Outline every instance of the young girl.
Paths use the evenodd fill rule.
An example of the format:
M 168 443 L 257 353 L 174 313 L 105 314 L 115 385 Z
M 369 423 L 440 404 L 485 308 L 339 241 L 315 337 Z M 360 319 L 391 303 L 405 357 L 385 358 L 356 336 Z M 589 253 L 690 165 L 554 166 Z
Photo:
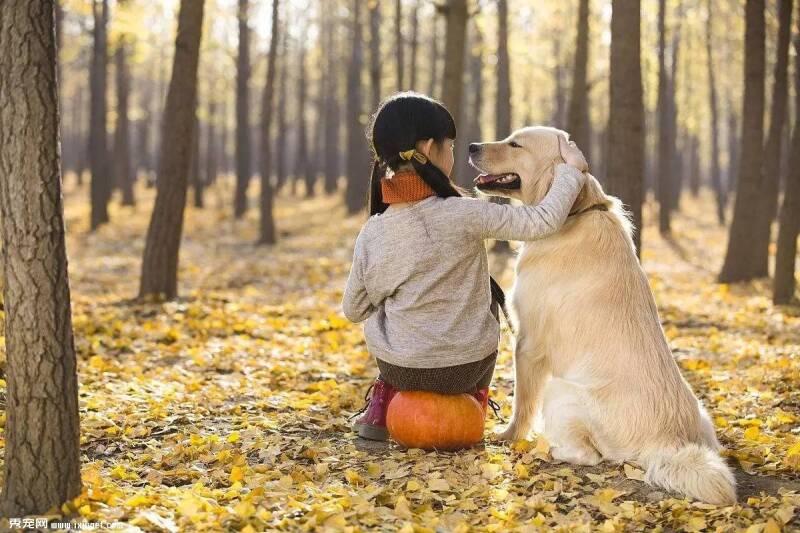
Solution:
M 536 240 L 559 230 L 585 181 L 586 162 L 577 147 L 562 147 L 562 157 L 576 165 L 557 164 L 551 189 L 539 206 L 514 206 L 463 197 L 448 177 L 453 167 L 453 144 L 457 134 L 454 119 L 443 105 L 417 93 L 400 93 L 383 102 L 375 115 L 371 136 L 374 160 L 370 186 L 369 217 L 356 239 L 352 264 L 341 304 L 346 317 L 355 323 L 367 320 L 364 332 L 368 349 L 375 358 L 381 374 L 373 384 L 366 412 L 353 427 L 362 438 L 387 440 L 386 409 L 396 390 L 426 390 L 445 394 L 472 393 L 486 410 L 500 334 L 497 304 L 503 305 L 502 292 L 489 276 L 485 239 Z

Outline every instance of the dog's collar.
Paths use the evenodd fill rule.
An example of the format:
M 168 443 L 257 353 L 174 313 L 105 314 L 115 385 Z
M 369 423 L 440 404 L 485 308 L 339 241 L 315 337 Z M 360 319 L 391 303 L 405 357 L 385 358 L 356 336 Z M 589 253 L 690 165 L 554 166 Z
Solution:
M 569 214 L 568 217 L 579 215 L 587 212 L 595 210 L 600 211 L 609 211 L 608 206 L 604 204 L 594 204 L 585 209 L 578 211 Z

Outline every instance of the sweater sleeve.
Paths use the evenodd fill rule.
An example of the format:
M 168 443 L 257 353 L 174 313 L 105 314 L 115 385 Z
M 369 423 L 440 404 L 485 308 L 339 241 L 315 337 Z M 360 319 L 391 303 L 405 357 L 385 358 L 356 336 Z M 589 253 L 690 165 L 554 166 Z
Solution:
M 485 239 L 532 241 L 546 237 L 558 231 L 565 222 L 571 208 L 586 179 L 579 170 L 567 164 L 558 164 L 555 169 L 554 181 L 548 193 L 538 205 L 532 206 L 525 205 L 519 206 L 486 202 L 480 202 L 475 214 L 471 219 L 480 238 Z
M 376 309 L 369 298 L 364 281 L 363 258 L 361 243 L 361 235 L 356 242 L 352 264 L 343 294 L 342 305 L 343 314 L 352 322 L 357 323 L 367 319 Z

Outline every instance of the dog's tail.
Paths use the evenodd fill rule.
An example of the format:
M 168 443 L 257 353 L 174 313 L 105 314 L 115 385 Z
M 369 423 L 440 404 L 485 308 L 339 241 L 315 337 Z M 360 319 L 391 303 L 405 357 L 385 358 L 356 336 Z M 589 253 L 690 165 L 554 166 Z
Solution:
M 687 495 L 703 502 L 719 505 L 733 505 L 736 501 L 735 478 L 722 458 L 713 449 L 700 444 L 690 443 L 671 450 L 662 450 L 648 456 L 643 462 L 646 468 L 645 481 L 652 484 Z

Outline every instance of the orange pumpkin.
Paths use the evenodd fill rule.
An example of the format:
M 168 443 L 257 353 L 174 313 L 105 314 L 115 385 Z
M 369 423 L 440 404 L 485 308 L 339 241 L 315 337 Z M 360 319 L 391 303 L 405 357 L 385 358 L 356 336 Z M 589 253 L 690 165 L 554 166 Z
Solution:
M 393 398 L 389 405 L 387 413 L 387 426 L 390 436 L 401 445 L 407 448 L 453 450 L 471 447 L 482 440 L 484 428 L 484 412 L 477 400 L 470 394 L 447 395 L 424 391 L 400 391 Z

